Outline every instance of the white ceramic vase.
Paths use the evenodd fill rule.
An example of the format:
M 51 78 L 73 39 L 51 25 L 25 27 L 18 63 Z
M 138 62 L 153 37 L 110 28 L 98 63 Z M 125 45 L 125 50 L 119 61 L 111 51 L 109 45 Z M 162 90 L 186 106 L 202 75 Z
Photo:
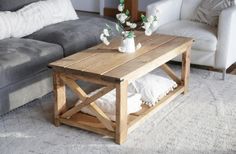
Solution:
M 136 49 L 134 38 L 124 38 L 126 39 L 122 39 L 121 45 L 118 50 L 121 52 L 126 53 L 133 53 L 137 50 Z

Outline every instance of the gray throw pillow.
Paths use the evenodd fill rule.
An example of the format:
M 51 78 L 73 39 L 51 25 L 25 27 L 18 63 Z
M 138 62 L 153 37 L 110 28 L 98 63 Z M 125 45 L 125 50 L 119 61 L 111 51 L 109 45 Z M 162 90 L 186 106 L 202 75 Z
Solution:
M 215 27 L 218 25 L 218 22 L 221 11 L 233 5 L 235 0 L 202 0 L 201 4 L 200 4 L 195 17 L 195 20 Z

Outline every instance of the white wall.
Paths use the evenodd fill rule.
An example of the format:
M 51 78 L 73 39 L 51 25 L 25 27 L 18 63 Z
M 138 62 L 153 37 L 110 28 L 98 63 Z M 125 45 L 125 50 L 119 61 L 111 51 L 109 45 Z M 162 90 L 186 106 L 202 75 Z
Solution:
M 114 8 L 117 6 L 118 6 L 119 2 L 119 0 L 104 0 L 105 7 Z
M 71 0 L 73 5 L 76 10 L 86 11 L 91 12 L 100 12 L 100 1 L 98 0 Z

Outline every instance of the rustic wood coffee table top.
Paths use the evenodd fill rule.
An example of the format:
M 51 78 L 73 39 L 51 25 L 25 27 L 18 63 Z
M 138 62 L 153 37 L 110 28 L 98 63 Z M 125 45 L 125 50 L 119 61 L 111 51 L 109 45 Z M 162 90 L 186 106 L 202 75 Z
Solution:
M 155 35 L 148 37 L 143 34 L 143 32 L 137 32 L 136 43 L 142 43 L 142 48 L 132 54 L 120 53 L 117 49 L 120 44 L 121 37 L 113 39 L 110 46 L 106 46 L 101 44 L 55 62 L 49 65 L 53 68 L 54 90 L 55 97 L 54 114 L 55 125 L 58 126 L 62 123 L 68 125 L 80 128 L 115 138 L 116 143 L 120 144 L 126 141 L 127 135 L 146 119 L 152 115 L 174 99 L 177 96 L 188 91 L 188 82 L 190 66 L 190 51 L 192 44 L 192 39 L 188 38 L 155 34 Z M 155 106 L 151 107 L 143 105 L 141 111 L 127 115 L 127 98 L 128 84 L 132 81 L 144 75 L 158 67 L 162 68 L 166 74 L 178 84 L 177 88 L 159 101 Z M 96 100 L 114 89 L 116 89 L 116 120 L 112 121 L 96 104 Z M 81 80 L 100 85 L 103 87 L 95 94 L 89 96 L 78 84 L 77 80 Z M 178 77 L 175 73 L 166 63 L 179 55 L 182 55 L 182 70 L 181 77 Z M 76 94 L 81 102 L 79 103 L 76 101 L 73 106 L 70 106 L 66 98 L 66 85 Z M 97 116 L 94 117 L 80 112 L 83 107 L 86 107 Z
M 89 76 L 96 76 L 105 80 L 120 81 L 132 78 L 134 80 L 140 76 L 140 71 L 148 72 L 161 65 L 164 61 L 166 62 L 180 54 L 187 46 L 192 43 L 192 39 L 188 38 L 156 34 L 150 37 L 144 35 L 143 32 L 136 32 L 137 35 L 135 39 L 137 43 L 141 43 L 143 47 L 134 53 L 130 54 L 120 53 L 117 49 L 120 44 L 121 38 L 117 38 L 112 41 L 110 46 L 106 46 L 103 44 L 101 44 L 70 56 L 50 64 L 50 66 L 55 69 L 67 72 L 71 72 L 77 74 Z M 141 73 L 142 74 L 146 73 Z

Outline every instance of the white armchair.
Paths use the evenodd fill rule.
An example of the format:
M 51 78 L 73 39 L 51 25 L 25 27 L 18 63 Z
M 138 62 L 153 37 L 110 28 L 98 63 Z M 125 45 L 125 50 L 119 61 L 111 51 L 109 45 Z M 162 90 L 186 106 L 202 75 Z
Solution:
M 223 78 L 225 78 L 226 73 L 226 69 L 236 62 L 236 6 L 231 7 L 224 10 L 221 13 L 219 20 L 218 28 L 212 27 L 208 25 L 202 23 L 196 22 L 191 20 L 193 17 L 198 7 L 202 0 L 161 0 L 151 4 L 147 8 L 147 16 L 153 15 L 157 15 L 156 13 L 157 8 L 159 11 L 159 17 L 160 17 L 158 26 L 156 30 L 157 33 L 189 37 L 193 38 L 195 41 L 192 48 L 191 57 L 191 63 L 194 64 L 209 66 L 219 69 L 223 70 Z M 174 60 L 179 61 L 180 57 Z

